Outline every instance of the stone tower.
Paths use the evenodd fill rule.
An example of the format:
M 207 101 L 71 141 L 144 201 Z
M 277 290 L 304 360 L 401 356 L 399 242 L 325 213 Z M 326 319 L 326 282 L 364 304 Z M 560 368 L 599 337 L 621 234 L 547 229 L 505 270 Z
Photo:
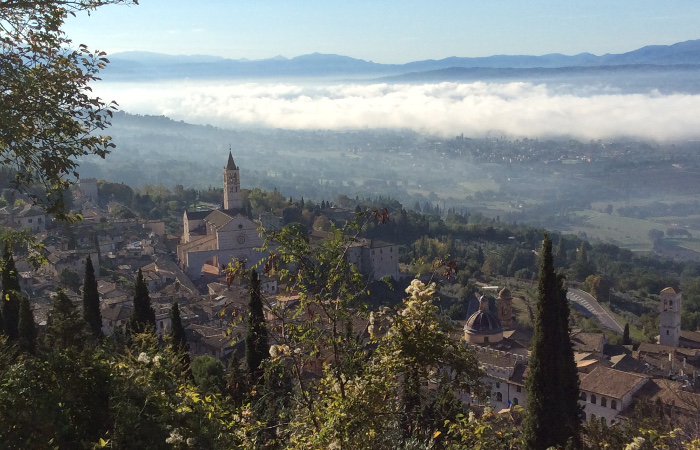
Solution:
M 678 347 L 681 330 L 681 293 L 676 293 L 673 288 L 667 287 L 660 292 L 660 333 L 659 344 Z
M 227 164 L 224 169 L 223 176 L 224 199 L 223 206 L 225 210 L 238 209 L 242 207 L 239 171 L 238 167 L 235 164 L 231 153 L 230 151 Z
M 498 314 L 499 319 L 504 329 L 511 329 L 512 325 L 512 297 L 510 292 L 505 286 L 499 293 L 497 302 Z

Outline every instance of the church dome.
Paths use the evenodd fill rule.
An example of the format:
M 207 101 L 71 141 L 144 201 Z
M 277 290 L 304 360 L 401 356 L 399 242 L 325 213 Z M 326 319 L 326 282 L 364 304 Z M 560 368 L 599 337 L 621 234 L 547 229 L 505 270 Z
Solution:
M 478 311 L 471 315 L 468 319 L 464 329 L 466 334 L 481 335 L 489 335 L 502 334 L 503 328 L 500 321 L 496 315 L 487 309 Z
M 660 293 L 660 294 L 671 295 L 676 295 L 676 294 L 675 290 L 671 287 L 665 287 Z
M 511 293 L 509 289 L 506 287 L 504 287 L 499 293 L 499 297 L 502 298 L 509 298 L 511 297 Z

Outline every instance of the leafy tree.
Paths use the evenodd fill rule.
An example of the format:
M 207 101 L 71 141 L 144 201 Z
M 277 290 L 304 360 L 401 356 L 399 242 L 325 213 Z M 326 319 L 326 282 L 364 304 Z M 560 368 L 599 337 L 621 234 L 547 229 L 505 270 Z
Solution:
M 225 391 L 235 406 L 239 408 L 244 404 L 247 390 L 246 375 L 241 366 L 241 362 L 236 352 L 232 353 L 226 376 L 226 386 Z
M 524 432 L 524 437 L 527 448 L 542 449 L 553 447 L 563 447 L 568 444 L 578 447 L 580 436 L 580 409 L 578 404 L 579 392 L 578 387 L 579 381 L 573 354 L 573 350 L 569 335 L 569 308 L 562 276 L 555 272 L 553 261 L 551 239 L 545 234 L 542 246 L 536 315 L 526 387 L 528 393 Z
M 89 333 L 88 325 L 81 316 L 75 305 L 61 289 L 53 296 L 52 308 L 48 316 L 46 331 L 44 337 L 44 346 L 48 349 L 52 349 L 63 350 L 71 348 L 83 348 Z
M 263 308 L 259 277 L 255 269 L 251 269 L 250 277 L 248 315 L 247 332 L 245 338 L 245 354 L 247 370 L 253 383 L 257 383 L 262 375 L 261 365 L 263 360 L 267 358 L 269 354 L 268 335 L 265 326 L 265 318 L 263 312 Z
M 100 302 L 98 288 L 93 265 L 90 257 L 88 254 L 85 265 L 85 271 L 82 296 L 83 312 L 83 318 L 88 324 L 92 334 L 95 338 L 99 338 L 103 336 L 102 331 L 102 319 L 100 309 Z
M 18 329 L 18 337 L 19 347 L 21 351 L 32 354 L 36 352 L 37 336 L 37 332 L 33 314 L 29 300 L 26 297 L 22 296 L 20 302 Z
M 103 52 L 90 52 L 84 44 L 74 49 L 62 28 L 67 17 L 81 11 L 89 12 L 102 5 L 116 3 L 132 3 L 125 0 L 105 0 L 45 1 L 4 1 L 0 10 L 2 51 L 0 79 L 3 101 L 0 105 L 0 155 L 4 164 L 15 168 L 14 187 L 25 190 L 36 183 L 43 186 L 48 212 L 56 213 L 59 218 L 65 217 L 64 192 L 71 183 L 71 177 L 77 177 L 77 157 L 92 154 L 104 157 L 114 145 L 108 137 L 99 135 L 108 125 L 116 103 L 107 104 L 91 94 L 90 84 L 107 62 Z
M 78 292 L 80 287 L 80 277 L 78 273 L 73 270 L 69 268 L 64 268 L 59 275 L 59 281 L 60 285 L 64 288 L 70 288 L 74 292 Z
M 2 315 L 4 323 L 4 333 L 8 336 L 8 340 L 12 342 L 18 339 L 19 312 L 21 295 L 19 281 L 19 275 L 16 269 L 10 244 L 6 244 L 4 251 L 2 265 Z
M 129 323 L 129 329 L 135 333 L 141 333 L 148 330 L 155 331 L 155 312 L 152 307 L 148 289 L 143 277 L 141 269 L 139 269 L 135 285 L 135 292 L 133 302 L 133 311 Z
M 224 375 L 224 368 L 220 361 L 209 355 L 203 355 L 193 359 L 191 366 L 193 378 L 195 383 L 203 392 L 210 393 L 221 393 L 225 386 Z

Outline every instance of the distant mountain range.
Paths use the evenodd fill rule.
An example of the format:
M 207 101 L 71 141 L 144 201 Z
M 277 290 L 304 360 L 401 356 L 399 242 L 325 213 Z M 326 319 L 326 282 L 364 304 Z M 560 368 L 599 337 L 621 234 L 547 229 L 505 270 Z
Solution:
M 623 54 L 607 54 L 599 56 L 588 53 L 573 55 L 551 54 L 539 56 L 515 55 L 499 55 L 473 58 L 463 57 L 451 57 L 439 60 L 416 61 L 404 64 L 382 64 L 340 55 L 315 53 L 287 59 L 281 56 L 260 60 L 232 59 L 203 55 L 177 56 L 146 52 L 126 52 L 110 55 L 110 64 L 103 74 L 104 79 L 114 81 L 143 81 L 161 79 L 261 78 L 314 77 L 362 77 L 369 78 L 399 76 L 416 79 L 441 77 L 440 70 L 453 77 L 458 72 L 463 75 L 471 70 L 471 76 L 514 76 L 521 71 L 532 73 L 546 74 L 548 68 L 566 72 L 589 72 L 592 67 L 611 69 L 616 66 L 636 67 L 671 66 L 700 67 L 700 40 L 692 40 L 671 45 L 660 45 L 648 46 Z

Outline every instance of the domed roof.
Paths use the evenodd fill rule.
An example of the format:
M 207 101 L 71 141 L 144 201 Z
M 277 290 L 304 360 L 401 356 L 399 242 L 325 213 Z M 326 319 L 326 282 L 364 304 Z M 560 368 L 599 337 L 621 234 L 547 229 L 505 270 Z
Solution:
M 499 293 L 499 297 L 502 298 L 506 298 L 511 297 L 511 293 L 509 289 L 506 287 L 504 287 Z
M 669 295 L 674 295 L 676 294 L 675 290 L 671 287 L 666 287 L 659 293 Z
M 466 333 L 481 335 L 489 335 L 501 333 L 504 331 L 500 321 L 496 315 L 487 309 L 485 310 L 481 310 L 476 312 L 469 317 L 464 328 Z

